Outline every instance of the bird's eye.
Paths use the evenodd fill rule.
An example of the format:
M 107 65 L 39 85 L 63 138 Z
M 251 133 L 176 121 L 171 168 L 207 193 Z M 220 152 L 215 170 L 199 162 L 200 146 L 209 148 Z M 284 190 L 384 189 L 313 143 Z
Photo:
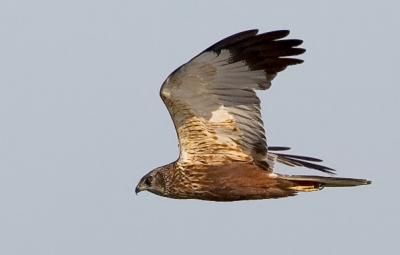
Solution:
M 153 177 L 151 176 L 150 176 L 146 178 L 145 183 L 147 186 L 151 186 Z

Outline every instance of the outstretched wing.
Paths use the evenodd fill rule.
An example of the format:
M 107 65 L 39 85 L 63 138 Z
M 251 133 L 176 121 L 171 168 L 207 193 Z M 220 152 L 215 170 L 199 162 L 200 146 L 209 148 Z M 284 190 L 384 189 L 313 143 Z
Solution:
M 284 70 L 287 66 L 302 63 L 301 59 L 287 57 L 302 54 L 305 50 L 297 47 L 303 41 L 294 39 L 282 39 L 290 33 L 286 30 L 269 32 L 257 35 L 258 30 L 249 30 L 231 36 L 213 45 L 173 72 L 162 85 L 160 94 L 171 115 L 178 135 L 180 146 L 180 153 L 179 162 L 194 164 L 216 165 L 225 164 L 229 161 L 240 161 L 253 162 L 268 170 L 266 137 L 260 112 L 260 101 L 254 90 L 264 90 L 269 88 L 272 80 L 278 72 Z

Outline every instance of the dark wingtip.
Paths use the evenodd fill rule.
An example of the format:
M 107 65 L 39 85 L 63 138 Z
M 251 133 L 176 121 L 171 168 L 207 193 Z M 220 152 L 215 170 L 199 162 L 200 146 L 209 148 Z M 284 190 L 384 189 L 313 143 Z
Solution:
M 303 160 L 307 161 L 318 162 L 322 162 L 323 160 L 318 158 L 306 156 L 292 155 L 290 154 L 276 153 L 276 155 L 288 158 Z
M 301 166 L 312 169 L 320 171 L 328 174 L 335 175 L 336 175 L 335 171 L 337 171 L 335 169 L 322 165 L 311 162 L 322 162 L 323 160 L 318 158 L 305 156 L 296 155 L 280 153 L 272 152 L 272 154 L 275 154 L 278 158 L 279 159 L 283 160 L 280 162 L 285 163 L 285 161 L 290 164 L 292 164 L 296 166 Z M 290 147 L 271 146 L 272 147 L 268 147 L 268 151 L 277 151 L 286 150 Z
M 290 147 L 278 146 L 268 146 L 268 151 L 283 151 L 292 149 Z
M 290 33 L 290 31 L 288 30 L 274 30 L 276 31 L 272 31 L 259 34 L 259 36 L 262 36 L 264 38 L 268 38 L 274 40 L 283 38 L 289 35 Z
M 258 29 L 249 29 L 229 36 L 221 40 L 209 47 L 199 54 L 209 51 L 219 54 L 223 50 L 229 50 L 231 57 L 229 61 L 233 63 L 234 62 L 244 61 L 251 70 L 263 70 L 267 73 L 268 79 L 273 79 L 277 73 L 283 71 L 289 66 L 303 63 L 305 61 L 294 57 L 304 53 L 305 49 L 297 47 L 304 42 L 299 39 L 287 39 L 286 36 L 288 36 L 290 32 L 289 30 L 277 30 L 258 34 Z
M 304 62 L 305 61 L 301 59 L 291 58 L 284 58 L 286 57 L 280 59 L 284 59 L 287 63 L 287 65 L 293 65 L 300 64 Z
M 251 30 L 246 30 L 232 35 L 225 38 L 215 43 L 203 51 L 203 52 L 211 50 L 217 52 L 225 48 L 228 48 L 233 45 L 249 38 L 256 36 L 258 32 L 258 29 L 249 29 Z

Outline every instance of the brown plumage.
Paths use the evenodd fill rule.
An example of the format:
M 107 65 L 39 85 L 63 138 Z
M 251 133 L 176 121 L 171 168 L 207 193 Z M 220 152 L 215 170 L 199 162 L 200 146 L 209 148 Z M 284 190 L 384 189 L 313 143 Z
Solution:
M 255 91 L 268 89 L 271 85 L 271 81 L 278 73 L 290 65 L 302 63 L 304 61 L 292 57 L 306 52 L 298 47 L 303 41 L 295 39 L 282 39 L 290 33 L 284 30 L 258 34 L 258 30 L 249 30 L 228 37 L 210 47 L 173 72 L 162 85 L 160 95 L 167 107 L 173 120 L 179 140 L 180 148 L 179 158 L 174 162 L 153 170 L 142 178 L 136 188 L 136 193 L 146 190 L 161 196 L 180 199 L 198 199 L 218 201 L 227 201 L 274 198 L 292 196 L 301 191 L 316 191 L 326 187 L 342 187 L 369 184 L 370 181 L 359 179 L 313 176 L 280 175 L 272 172 L 275 162 L 282 163 L 291 166 L 302 166 L 331 174 L 335 170 L 317 163 L 322 160 L 310 157 L 293 155 L 279 152 L 290 149 L 286 147 L 268 147 L 260 111 L 260 101 Z

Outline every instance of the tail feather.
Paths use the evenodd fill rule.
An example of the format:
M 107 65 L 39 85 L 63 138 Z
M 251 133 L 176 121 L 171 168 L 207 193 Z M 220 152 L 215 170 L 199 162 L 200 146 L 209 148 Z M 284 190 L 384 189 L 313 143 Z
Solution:
M 314 176 L 298 175 L 283 175 L 279 177 L 292 182 L 295 184 L 290 188 L 297 191 L 314 191 L 319 190 L 325 187 L 347 187 L 372 184 L 370 180 L 363 179 L 348 178 L 334 177 Z
M 305 192 L 322 190 L 325 187 L 347 187 L 363 185 L 367 185 L 371 183 L 371 181 L 363 179 L 318 176 L 310 175 L 278 175 L 283 180 L 290 181 L 291 183 L 289 188 L 292 190 Z M 268 163 L 272 169 L 275 162 L 278 162 L 290 166 L 301 166 L 316 170 L 333 175 L 335 170 L 329 167 L 316 163 L 322 162 L 322 160 L 317 158 L 283 153 L 279 151 L 286 151 L 290 149 L 290 147 L 278 146 L 268 146 Z

